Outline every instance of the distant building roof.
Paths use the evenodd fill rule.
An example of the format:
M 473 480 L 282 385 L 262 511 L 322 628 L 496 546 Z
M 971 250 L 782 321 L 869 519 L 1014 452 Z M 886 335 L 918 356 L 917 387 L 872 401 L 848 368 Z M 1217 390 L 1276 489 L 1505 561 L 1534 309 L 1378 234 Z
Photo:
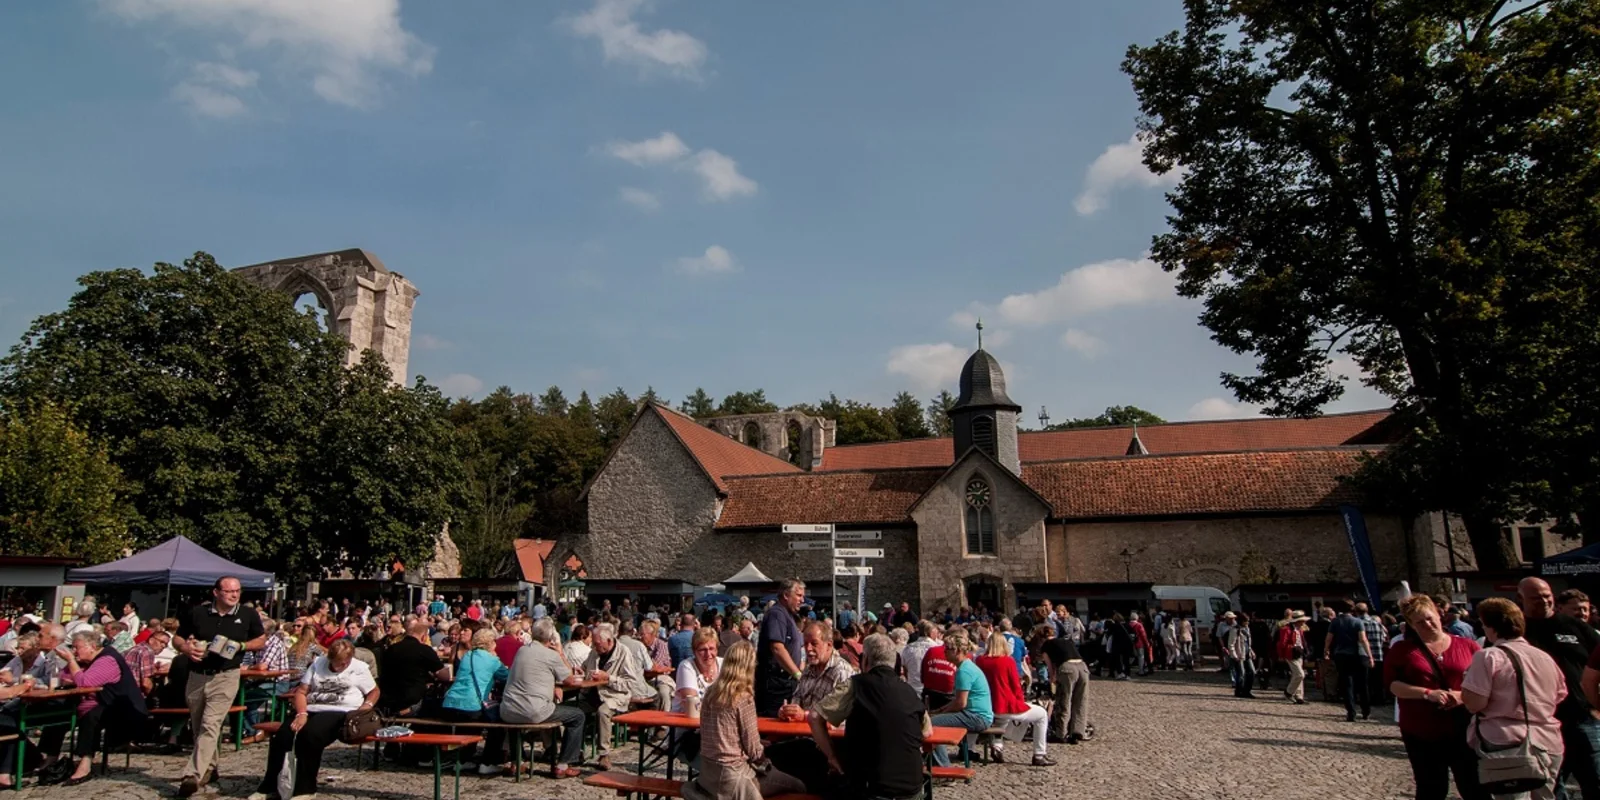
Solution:
M 541 585 L 545 584 L 544 575 L 545 571 L 544 564 L 554 549 L 556 543 L 552 540 L 532 539 L 518 539 L 514 545 L 522 580 L 531 583 Z
M 837 473 L 817 473 L 733 478 L 728 481 L 728 497 L 716 527 L 722 529 L 775 527 L 787 523 L 824 522 L 836 524 L 909 524 L 909 509 L 943 474 L 942 468 Z
M 1160 455 L 1311 448 L 1363 444 L 1386 444 L 1398 440 L 1398 434 L 1387 424 L 1392 412 L 1381 410 L 1326 415 L 1314 418 L 1262 418 L 1139 425 L 1138 437 L 1149 454 Z M 833 447 L 825 450 L 820 471 L 906 468 L 947 466 L 953 462 L 953 441 L 949 438 L 933 438 Z M 1116 426 L 1019 433 L 1018 440 L 1021 462 L 1026 463 L 1126 455 L 1130 442 L 1130 426 Z
M 804 473 L 801 469 L 793 464 L 746 445 L 697 423 L 693 418 L 661 405 L 650 404 L 649 408 L 660 415 L 714 483 L 719 491 L 725 494 L 728 490 L 727 478 L 738 476 L 783 473 Z

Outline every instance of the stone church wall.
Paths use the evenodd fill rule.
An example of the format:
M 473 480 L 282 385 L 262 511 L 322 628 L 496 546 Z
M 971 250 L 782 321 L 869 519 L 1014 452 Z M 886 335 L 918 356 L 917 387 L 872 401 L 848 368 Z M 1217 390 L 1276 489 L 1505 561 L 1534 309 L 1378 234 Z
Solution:
M 1300 516 L 1051 524 L 1048 531 L 1051 582 L 1120 582 L 1126 579 L 1164 584 L 1210 585 L 1228 592 L 1241 580 L 1241 571 L 1276 569 L 1279 582 L 1357 582 L 1355 565 L 1341 517 L 1335 513 Z M 1412 558 L 1405 521 L 1396 516 L 1368 515 L 1366 520 L 1380 582 L 1412 579 Z M 1126 548 L 1135 554 L 1127 568 L 1120 553 Z
M 572 553 L 581 558 L 590 577 L 598 579 L 693 578 L 680 572 L 682 556 L 711 528 L 718 506 L 715 488 L 658 414 L 644 413 L 588 489 L 588 532 L 562 537 L 549 564 L 560 565 Z
M 930 609 L 961 606 L 965 581 L 978 576 L 989 576 L 1004 585 L 1004 605 L 1009 612 L 1016 609 L 1015 582 L 1045 582 L 1046 542 L 1044 527 L 1045 508 L 1035 496 L 1005 472 L 984 459 L 970 459 L 934 487 L 912 513 L 919 529 L 919 608 Z M 970 478 L 981 473 L 992 489 L 997 553 L 993 556 L 966 555 L 964 529 L 964 490 Z

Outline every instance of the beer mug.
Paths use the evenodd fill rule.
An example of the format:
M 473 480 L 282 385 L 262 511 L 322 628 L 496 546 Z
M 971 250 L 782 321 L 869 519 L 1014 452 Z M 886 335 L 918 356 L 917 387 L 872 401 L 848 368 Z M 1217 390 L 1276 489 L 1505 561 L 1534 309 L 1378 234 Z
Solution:
M 692 720 L 699 720 L 701 716 L 701 699 L 698 694 L 687 698 L 684 707 L 688 718 Z

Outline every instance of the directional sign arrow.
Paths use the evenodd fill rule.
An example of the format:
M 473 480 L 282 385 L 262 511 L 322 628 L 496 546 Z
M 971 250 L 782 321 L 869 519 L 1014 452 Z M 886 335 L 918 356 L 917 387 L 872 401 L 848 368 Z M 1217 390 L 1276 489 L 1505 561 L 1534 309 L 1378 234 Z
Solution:
M 873 567 L 853 566 L 835 566 L 834 576 L 872 576 L 873 572 Z
M 828 541 L 822 540 L 820 541 L 795 541 L 789 542 L 788 546 L 790 550 L 800 551 L 819 550 L 828 550 L 832 548 L 832 544 Z
M 804 533 L 821 534 L 829 534 L 834 532 L 834 526 L 831 524 L 784 524 L 781 531 L 786 534 Z
M 882 531 L 844 531 L 835 533 L 835 538 L 839 541 L 843 542 L 850 541 L 877 541 L 882 539 Z
M 835 554 L 837 558 L 884 558 L 884 550 L 881 548 L 838 548 Z

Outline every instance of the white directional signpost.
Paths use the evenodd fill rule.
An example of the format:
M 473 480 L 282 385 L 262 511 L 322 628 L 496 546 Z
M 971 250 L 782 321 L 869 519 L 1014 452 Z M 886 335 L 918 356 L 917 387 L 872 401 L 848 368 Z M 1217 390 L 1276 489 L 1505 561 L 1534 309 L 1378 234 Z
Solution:
M 832 573 L 829 577 L 832 588 L 837 589 L 836 578 L 853 576 L 857 577 L 857 594 L 856 603 L 857 613 L 861 612 L 864 601 L 865 579 L 873 574 L 873 568 L 866 565 L 866 558 L 884 558 L 884 550 L 880 547 L 854 546 L 880 542 L 882 537 L 882 531 L 850 531 L 836 532 L 833 524 L 784 524 L 781 531 L 785 534 L 828 534 L 828 539 L 798 539 L 790 541 L 788 546 L 791 551 L 814 551 L 827 550 L 831 552 Z M 838 622 L 839 604 L 836 590 L 832 598 L 836 625 Z M 859 559 L 861 563 L 851 566 L 845 562 L 846 558 Z M 848 543 L 853 546 L 841 547 L 839 543 Z

